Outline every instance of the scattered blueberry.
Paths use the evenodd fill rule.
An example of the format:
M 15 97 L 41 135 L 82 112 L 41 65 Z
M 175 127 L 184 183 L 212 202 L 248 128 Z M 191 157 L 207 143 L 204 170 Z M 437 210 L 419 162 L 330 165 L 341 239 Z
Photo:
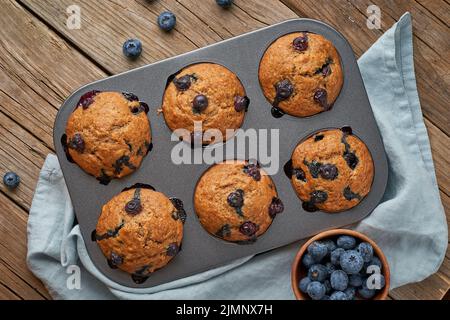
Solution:
M 228 197 L 227 196 L 227 201 L 230 206 L 234 208 L 240 208 L 243 206 L 244 202 L 244 191 L 240 189 L 239 189 L 234 192 L 230 193 Z
M 279 82 L 275 85 L 276 93 L 276 101 L 282 101 L 287 99 L 293 94 L 294 88 L 291 82 L 287 79 L 286 79 Z
M 160 28 L 165 31 L 169 31 L 173 29 L 175 27 L 176 23 L 176 16 L 171 12 L 168 11 L 161 13 L 158 17 L 157 21 Z
M 69 141 L 67 145 L 69 148 L 74 150 L 80 153 L 83 153 L 85 149 L 85 143 L 83 138 L 80 133 L 75 133 L 74 135 Z
M 193 109 L 194 113 L 200 113 L 205 110 L 208 106 L 209 102 L 208 103 L 208 98 L 204 95 L 198 95 L 194 98 L 193 103 Z
M 133 215 L 139 214 L 142 210 L 142 208 L 141 201 L 138 199 L 133 199 L 127 203 L 125 207 L 125 210 L 128 214 Z
M 330 262 L 326 262 L 325 266 L 327 269 L 329 275 L 330 275 L 336 270 L 336 266 L 334 265 Z
M 348 152 L 344 154 L 344 159 L 347 163 L 349 167 L 353 170 L 354 170 L 359 162 L 359 160 L 355 154 L 351 152 Z
M 305 267 L 305 268 L 309 269 L 315 262 L 311 255 L 309 253 L 305 253 L 302 259 L 302 263 Z
M 348 280 L 349 282 L 348 276 L 345 271 L 340 270 L 336 270 L 331 274 L 330 278 L 330 282 L 333 289 L 339 291 L 344 291 L 348 286 Z
M 328 194 L 325 191 L 317 190 L 315 191 L 314 191 L 310 194 L 311 198 L 311 202 L 315 203 L 313 204 L 321 203 L 325 202 L 328 198 Z
M 216 0 L 216 2 L 220 7 L 225 8 L 230 8 L 232 5 L 234 0 Z
M 320 88 L 316 90 L 314 94 L 314 101 L 321 105 L 323 109 L 328 110 L 329 108 L 329 106 L 327 100 L 327 91 L 324 89 Z
M 166 252 L 167 256 L 173 257 L 177 255 L 179 251 L 179 247 L 177 243 L 171 243 L 167 248 Z
M 327 240 L 320 241 L 327 246 L 328 253 L 326 254 L 330 255 L 332 251 L 334 251 L 337 247 L 334 241 L 330 239 L 325 239 Z
M 356 249 L 360 254 L 362 257 L 365 263 L 367 263 L 371 261 L 373 257 L 373 247 L 367 242 L 363 242 L 359 244 Z
M 312 282 L 309 278 L 310 277 L 304 277 L 299 283 L 299 288 L 301 292 L 306 293 L 307 293 L 307 289 L 308 285 Z
M 327 255 L 328 251 L 328 249 L 326 245 L 320 242 L 316 241 L 314 241 L 309 245 L 307 249 L 309 254 L 311 254 L 312 258 L 317 262 L 319 262 Z
M 300 36 L 294 39 L 293 42 L 293 46 L 295 50 L 300 51 L 304 51 L 308 49 L 308 37 L 306 33 L 304 33 L 303 36 Z
M 356 244 L 356 239 L 353 237 L 345 235 L 338 237 L 337 242 L 337 246 L 346 250 L 349 250 L 355 248 Z
M 240 226 L 239 231 L 243 234 L 249 237 L 251 237 L 255 235 L 258 230 L 258 228 L 256 224 L 252 222 L 248 221 L 246 221 Z
M 7 187 L 12 190 L 13 189 L 17 188 L 20 183 L 20 178 L 16 173 L 12 172 L 7 172 L 3 177 L 3 182 L 6 186 Z
M 357 291 L 360 297 L 364 298 L 365 299 L 370 299 L 374 297 L 376 293 L 376 290 L 372 289 L 369 289 L 367 286 L 366 281 L 363 281 L 363 284 L 361 288 Z
M 327 278 L 328 272 L 325 266 L 320 264 L 314 264 L 316 265 L 312 265 L 308 271 L 308 277 L 313 281 L 317 281 L 322 282 Z
M 337 291 L 333 292 L 330 296 L 330 300 L 349 300 L 348 296 L 343 292 L 341 291 Z
M 246 96 L 236 96 L 234 102 L 234 107 L 237 112 L 247 111 L 249 106 L 250 102 L 249 98 Z
M 84 109 L 87 109 L 94 101 L 95 96 L 100 93 L 100 91 L 94 90 L 86 93 L 82 96 L 81 97 L 77 105 L 79 108 L 80 106 Z
M 319 300 L 323 298 L 326 292 L 326 288 L 325 287 L 322 283 L 315 281 L 313 281 L 308 285 L 307 290 L 308 295 L 314 300 Z
M 128 39 L 123 45 L 123 54 L 127 57 L 131 59 L 135 59 L 139 57 L 141 55 L 142 51 L 142 44 L 140 40 L 136 39 Z
M 346 251 L 342 248 L 338 248 L 331 252 L 330 259 L 332 264 L 336 266 L 339 266 L 340 264 L 340 259 L 341 255 Z
M 296 177 L 297 180 L 300 180 L 306 182 L 306 176 L 304 171 L 300 168 L 296 169 L 293 169 L 292 171 L 292 175 Z
M 338 170 L 336 166 L 332 164 L 323 164 L 325 165 L 321 165 L 319 169 L 319 175 L 324 179 L 330 180 L 334 180 L 338 175 Z
M 326 294 L 327 294 L 331 293 L 332 289 L 331 283 L 330 280 L 326 279 L 323 283 L 326 289 Z
M 356 292 L 356 288 L 352 287 L 348 287 L 348 288 L 344 290 L 344 292 L 347 296 L 349 301 L 350 300 L 353 300 L 355 298 Z
M 269 207 L 269 213 L 270 217 L 274 218 L 277 215 L 283 212 L 284 211 L 284 207 L 283 203 L 279 198 L 275 197 L 274 197 Z
M 356 288 L 359 287 L 361 287 L 363 282 L 363 276 L 362 278 L 361 274 L 353 274 L 349 276 L 349 285 Z
M 330 296 L 326 295 L 324 295 L 321 300 L 325 300 L 323 301 L 327 300 L 330 300 Z
M 362 269 L 364 264 L 363 258 L 361 256 L 357 251 L 353 250 L 348 250 L 343 253 L 340 258 L 340 263 L 342 270 L 349 274 L 355 274 L 359 273 Z

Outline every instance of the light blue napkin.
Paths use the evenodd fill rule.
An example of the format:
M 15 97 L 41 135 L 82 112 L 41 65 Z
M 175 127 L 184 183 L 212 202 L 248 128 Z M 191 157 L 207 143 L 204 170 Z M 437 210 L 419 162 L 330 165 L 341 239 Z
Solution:
M 445 255 L 448 237 L 447 225 L 437 185 L 427 132 L 423 121 L 416 87 L 413 60 L 411 16 L 407 13 L 370 48 L 358 61 L 374 113 L 383 137 L 390 165 L 388 188 L 382 201 L 370 216 L 354 227 L 366 234 L 378 243 L 386 255 L 391 269 L 391 287 L 394 288 L 405 284 L 422 280 L 437 271 Z M 54 155 L 48 155 L 41 173 L 30 212 L 28 224 L 28 250 L 27 263 L 32 272 L 43 281 L 53 297 L 58 299 L 294 299 L 290 283 L 290 270 L 293 259 L 299 247 L 298 243 L 254 257 L 248 257 L 219 268 L 150 289 L 131 289 L 115 284 L 105 277 L 94 267 L 87 253 L 78 225 L 73 227 L 74 213 L 57 159 Z M 70 289 L 73 277 L 71 265 L 78 265 L 81 271 L 81 289 Z

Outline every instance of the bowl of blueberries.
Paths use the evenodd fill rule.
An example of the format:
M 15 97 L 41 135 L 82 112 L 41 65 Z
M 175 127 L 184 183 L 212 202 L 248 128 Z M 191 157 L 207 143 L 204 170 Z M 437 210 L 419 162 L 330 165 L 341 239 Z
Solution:
M 385 300 L 389 292 L 390 273 L 388 263 L 383 253 L 376 243 L 363 234 L 352 230 L 342 229 L 335 229 L 320 233 L 305 243 L 298 252 L 292 267 L 292 286 L 297 300 Z

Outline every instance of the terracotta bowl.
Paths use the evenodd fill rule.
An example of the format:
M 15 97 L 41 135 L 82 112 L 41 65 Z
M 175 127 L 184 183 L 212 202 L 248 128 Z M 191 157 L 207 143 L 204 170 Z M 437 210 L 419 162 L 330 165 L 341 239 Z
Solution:
M 374 250 L 374 254 L 379 258 L 382 264 L 382 273 L 385 278 L 386 285 L 377 295 L 372 298 L 372 300 L 385 300 L 388 295 L 390 282 L 390 275 L 389 266 L 386 258 L 377 244 L 365 235 L 355 231 L 346 229 L 334 229 L 320 233 L 309 240 L 302 246 L 296 256 L 292 266 L 291 277 L 292 287 L 297 300 L 311 300 L 309 296 L 300 291 L 298 284 L 301 279 L 306 276 L 307 271 L 301 262 L 303 256 L 307 250 L 308 247 L 312 242 L 329 238 L 334 238 L 341 235 L 348 235 L 371 244 Z

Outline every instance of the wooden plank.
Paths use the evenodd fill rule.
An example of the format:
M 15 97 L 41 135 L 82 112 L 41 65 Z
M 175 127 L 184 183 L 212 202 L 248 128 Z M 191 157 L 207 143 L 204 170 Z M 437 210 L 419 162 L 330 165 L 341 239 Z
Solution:
M 7 198 L 4 194 L 0 192 L 0 201 L 2 208 L 0 212 L 0 259 L 2 265 L 6 265 L 8 270 L 16 275 L 14 279 L 18 281 L 17 276 L 24 282 L 17 285 L 14 290 L 18 289 L 17 294 L 22 297 L 35 296 L 32 290 L 36 292 L 43 297 L 50 298 L 48 293 L 40 281 L 29 271 L 25 262 L 27 250 L 27 237 L 26 228 L 28 216 L 26 211 L 20 208 Z M 0 278 L 2 283 L 11 283 L 11 275 L 0 271 Z
M 11 289 L 4 285 L 0 282 L 0 300 L 21 300 L 21 298 L 14 293 Z
M 416 0 L 416 1 L 437 18 L 445 25 L 450 28 L 450 4 L 442 0 Z
M 394 19 L 387 14 L 382 15 L 383 22 L 381 30 L 372 29 L 368 29 L 366 25 L 366 10 L 367 6 L 360 8 L 355 7 L 354 1 L 339 1 L 339 5 L 332 5 L 337 2 L 322 0 L 283 0 L 281 1 L 298 14 L 303 17 L 318 19 L 328 23 L 338 29 L 350 42 L 357 56 L 359 56 L 369 48 L 395 21 Z M 448 135 L 450 134 L 449 113 L 450 96 L 448 90 L 450 80 L 447 72 L 450 68 L 450 60 L 445 58 L 444 53 L 439 54 L 416 36 L 414 36 L 415 42 L 415 50 L 414 54 L 417 82 L 423 110 L 425 116 Z M 448 35 L 448 33 L 440 35 L 445 39 Z M 398 19 L 400 15 L 394 17 Z
M 0 261 L 0 283 L 10 291 L 12 291 L 19 299 L 32 300 L 44 300 L 46 299 L 31 287 L 17 275 L 10 270 L 7 266 Z

